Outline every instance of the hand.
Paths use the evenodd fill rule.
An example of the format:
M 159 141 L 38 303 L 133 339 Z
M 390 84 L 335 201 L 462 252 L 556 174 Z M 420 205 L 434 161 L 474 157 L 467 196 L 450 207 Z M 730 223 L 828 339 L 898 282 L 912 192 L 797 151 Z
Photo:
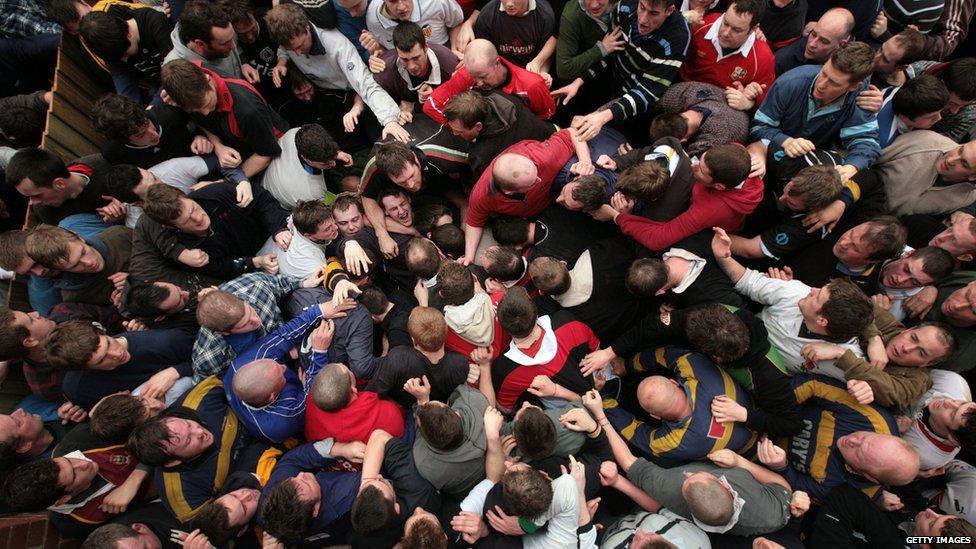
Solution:
M 502 534 L 512 536 L 521 536 L 525 534 L 520 525 L 517 516 L 511 516 L 506 514 L 500 507 L 496 505 L 493 510 L 488 510 L 486 516 L 492 528 L 496 531 Z
M 180 377 L 179 373 L 174 367 L 169 367 L 158 372 L 142 385 L 141 395 L 150 398 L 155 398 L 159 400 L 165 400 L 165 395 L 174 384 Z
M 400 104 L 400 115 L 397 122 L 401 125 L 411 123 L 413 118 L 413 112 L 415 105 L 413 102 L 401 101 Z
M 276 256 L 276 254 L 269 254 L 262 256 L 255 256 L 253 259 L 253 265 L 257 268 L 262 270 L 272 275 L 277 274 L 279 268 Z
M 725 448 L 708 454 L 707 458 L 720 467 L 725 468 L 733 468 L 738 466 L 739 459 L 744 459 L 732 450 Z
M 748 411 L 734 400 L 725 395 L 720 395 L 713 399 L 711 403 L 711 410 L 714 419 L 720 423 L 733 422 L 746 422 L 748 415 Z
M 786 549 L 784 546 L 774 541 L 768 539 L 764 537 L 758 537 L 753 540 L 752 549 Z
M 898 426 L 899 432 L 902 435 L 911 429 L 914 424 L 915 420 L 914 418 L 899 415 L 895 417 L 896 422 Z
M 272 69 L 271 74 L 272 82 L 276 88 L 281 88 L 283 83 L 284 78 L 286 75 L 288 70 L 287 68 L 287 64 L 282 65 L 277 65 Z
M 794 158 L 802 156 L 817 149 L 814 143 L 804 138 L 788 138 L 783 142 L 782 147 L 789 157 Z
M 329 319 L 324 319 L 315 330 L 314 329 L 311 335 L 312 349 L 315 351 L 326 351 L 330 348 L 333 338 L 335 330 L 335 324 L 333 320 Z
M 127 280 L 128 276 L 128 272 L 117 272 L 108 276 L 107 279 L 109 281 L 113 284 L 114 289 L 119 290 L 123 289 Z
M 883 489 L 878 505 L 885 511 L 897 511 L 905 506 L 898 496 Z
M 183 250 L 178 256 L 178 261 L 190 267 L 198 268 L 205 266 L 209 263 L 209 257 L 207 253 L 199 249 L 190 249 L 188 250 Z
M 731 249 L 731 239 L 723 229 L 719 227 L 713 227 L 713 231 L 714 233 L 711 245 L 714 257 L 720 259 L 725 258 L 729 258 L 732 256 Z
M 577 461 L 573 455 L 569 455 L 569 466 L 561 465 L 559 466 L 563 474 L 570 474 L 576 482 L 578 488 L 582 493 L 585 489 L 585 485 L 586 481 L 585 476 L 585 464 Z
M 456 531 L 462 534 L 464 541 L 469 544 L 473 544 L 478 540 L 489 535 L 488 529 L 481 516 L 476 513 L 468 511 L 462 511 L 451 519 L 451 527 Z
M 623 155 L 627 153 L 632 151 L 633 149 L 632 145 L 628 142 L 624 142 L 618 146 L 617 151 L 619 155 Z
M 627 197 L 622 193 L 618 191 L 611 197 L 611 205 L 619 214 L 628 214 L 632 213 L 636 203 L 635 201 Z
M 342 121 L 345 132 L 350 133 L 354 132 L 361 113 L 361 109 L 354 106 L 342 117 Z
M 777 471 L 785 469 L 787 462 L 786 452 L 771 442 L 765 435 L 759 442 L 757 448 L 757 453 L 761 463 L 771 469 Z
M 582 397 L 582 402 L 585 408 L 596 418 L 602 418 L 604 413 L 603 410 L 603 401 L 598 391 L 594 389 L 586 392 Z
M 587 410 L 579 408 L 571 408 L 570 410 L 562 414 L 559 419 L 560 423 L 570 430 L 575 432 L 590 433 L 594 432 L 599 426 Z
M 385 139 L 389 136 L 391 136 L 398 141 L 405 143 L 410 142 L 410 134 L 398 123 L 395 121 L 385 125 L 382 132 L 382 138 Z
M 418 302 L 420 306 L 426 307 L 429 303 L 429 293 L 428 289 L 422 280 L 418 279 L 417 283 L 415 284 L 413 293 Z
M 504 418 L 499 410 L 494 407 L 488 407 L 485 412 L 483 418 L 485 434 L 488 440 L 500 440 L 500 430 L 504 422 Z
M 749 151 L 750 159 L 750 172 L 747 176 L 751 178 L 754 177 L 763 178 L 766 172 L 766 160 L 765 155 L 756 153 L 750 149 Z
M 619 212 L 609 205 L 605 204 L 598 208 L 588 213 L 597 221 L 613 222 L 619 214 Z
M 99 506 L 99 509 L 106 513 L 113 514 L 119 514 L 125 512 L 128 506 L 131 502 L 138 492 L 139 485 L 131 486 L 127 483 L 123 483 L 110 491 Z
M 770 278 L 775 279 L 786 281 L 790 281 L 794 279 L 792 270 L 789 266 L 785 266 L 781 268 L 774 267 L 770 267 L 767 272 L 767 276 Z
M 558 89 L 551 91 L 550 94 L 553 99 L 558 102 L 560 97 L 562 97 L 561 105 L 567 105 L 575 96 L 583 83 L 582 79 L 578 78 L 572 82 Z
M 846 209 L 846 204 L 840 200 L 836 200 L 829 205 L 817 211 L 807 214 L 802 221 L 803 225 L 807 228 L 807 232 L 810 233 L 817 231 L 825 226 L 828 233 L 832 231 L 842 217 Z
M 336 155 L 336 162 L 340 164 L 345 167 L 349 167 L 353 165 L 354 161 L 353 157 L 349 153 L 342 151 L 338 151 Z
M 750 98 L 740 82 L 735 82 L 734 86 L 726 87 L 725 92 L 726 100 L 730 107 L 736 110 L 743 111 L 747 111 L 751 109 L 755 106 L 755 102 L 754 98 Z
M 857 107 L 866 111 L 873 113 L 877 113 L 881 108 L 883 104 L 883 94 L 880 89 L 873 85 L 870 85 L 869 88 L 861 92 L 857 97 L 855 102 Z
M 238 183 L 236 187 L 236 194 L 237 206 L 241 208 L 247 207 L 253 200 L 253 194 L 251 185 L 248 180 L 243 180 Z
M 867 343 L 867 358 L 873 366 L 879 369 L 884 369 L 889 360 L 884 342 L 880 336 L 874 336 L 869 339 Z
M 682 14 L 686 21 L 689 26 L 693 28 L 700 26 L 703 22 L 703 16 L 702 12 L 694 9 L 691 9 L 686 11 L 682 12 Z
M 570 168 L 570 172 L 581 176 L 590 175 L 595 172 L 595 168 L 591 162 L 577 162 L 572 164 Z
M 804 344 L 801 350 L 801 355 L 806 361 L 817 362 L 827 360 L 834 360 L 838 359 L 844 354 L 845 350 L 838 346 L 830 343 L 818 342 Z
M 219 147 L 215 145 L 215 153 L 221 166 L 225 168 L 234 168 L 240 165 L 242 159 L 239 152 L 233 148 L 221 145 Z
M 334 319 L 346 316 L 346 312 L 353 309 L 357 306 L 357 302 L 353 299 L 345 299 L 336 304 L 334 299 L 319 305 L 323 318 L 328 319 Z
M 75 423 L 79 423 L 85 420 L 87 416 L 85 409 L 69 401 L 62 404 L 57 410 L 57 414 L 60 419 L 62 424 L 66 425 L 70 422 Z
M 884 12 L 880 11 L 871 26 L 869 31 L 871 36 L 876 39 L 882 36 L 887 30 L 888 24 L 888 20 Z
M 96 208 L 96 213 L 98 213 L 105 222 L 110 223 L 123 219 L 126 214 L 126 208 L 124 204 L 115 198 L 110 196 L 103 195 L 100 197 L 108 202 L 105 206 Z
M 608 155 L 602 154 L 597 158 L 596 163 L 599 166 L 606 169 L 616 171 L 617 165 L 615 161 Z
M 479 381 L 481 373 L 481 367 L 477 364 L 472 362 L 468 364 L 468 373 L 466 378 L 466 382 L 470 385 L 476 385 Z
M 368 61 L 369 70 L 374 74 L 382 73 L 386 68 L 386 64 L 380 55 L 374 54 L 369 56 Z
M 804 36 L 808 36 L 817 23 L 817 21 L 809 21 L 805 26 L 802 32 L 803 37 Z
M 839 174 L 841 179 L 841 180 L 846 182 L 852 178 L 858 172 L 857 168 L 851 165 L 839 165 L 834 167 Z
M 388 235 L 377 235 L 378 240 L 381 251 L 385 259 L 392 259 L 398 255 L 398 244 Z
M 801 517 L 809 510 L 811 502 L 808 494 L 803 491 L 795 491 L 792 496 L 790 507 L 791 514 L 797 518 Z
M 214 151 L 214 146 L 206 136 L 198 135 L 193 138 L 190 147 L 190 151 L 195 155 L 204 155 L 209 154 Z
M 360 244 L 354 240 L 350 240 L 346 242 L 343 252 L 345 268 L 352 274 L 358 277 L 368 272 L 372 263 L 368 256 Z
M 486 347 L 476 347 L 471 353 L 469 358 L 472 362 L 481 366 L 485 366 L 490 365 L 492 358 L 492 353 L 490 349 Z
M 271 535 L 266 532 L 264 532 L 262 537 L 261 544 L 262 549 L 285 549 L 284 544 Z
M 140 320 L 136 319 L 130 319 L 132 320 L 127 320 L 122 323 L 125 330 L 129 332 L 144 331 L 148 329 L 147 325 Z
M 847 385 L 849 394 L 859 403 L 863 405 L 871 404 L 874 400 L 874 396 L 872 388 L 866 381 L 858 380 L 848 380 Z
M 251 84 L 258 84 L 260 81 L 260 75 L 254 67 L 248 63 L 243 63 L 241 66 L 241 71 L 242 75 L 247 82 Z
M 581 117 L 571 126 L 579 132 L 579 137 L 581 141 L 588 141 L 594 138 L 601 130 L 605 123 L 612 120 L 612 113 L 608 110 L 597 111 Z
M 514 455 L 514 453 L 517 448 L 517 441 L 514 436 L 510 434 L 502 437 L 501 440 L 503 448 L 503 452 L 507 461 L 514 463 L 520 460 L 519 456 Z
M 499 292 L 504 292 L 506 288 L 503 283 L 492 277 L 487 277 L 485 280 L 485 289 L 487 294 L 493 294 Z
M 301 283 L 301 287 L 306 288 L 314 288 L 319 286 L 323 283 L 325 276 L 325 267 L 320 267 L 303 279 Z
M 530 72 L 541 75 L 544 71 L 541 63 L 536 60 L 532 60 L 526 64 L 525 69 Z
M 426 374 L 421 378 L 410 378 L 404 385 L 404 390 L 415 398 L 420 405 L 425 404 L 429 401 L 429 397 L 431 389 Z
M 527 390 L 533 395 L 541 397 L 554 397 L 556 394 L 556 385 L 547 375 L 536 375 Z
M 292 240 L 292 235 L 289 229 L 285 229 L 280 231 L 275 235 L 274 240 L 278 246 L 281 250 L 286 251 L 288 248 Z
M 618 357 L 611 347 L 606 348 L 591 352 L 584 356 L 580 363 L 581 372 L 585 376 L 590 376 L 596 371 L 601 370 L 614 359 Z
M 890 311 L 892 304 L 890 297 L 885 294 L 877 294 L 871 297 L 874 306 L 878 307 L 882 309 Z
M 605 35 L 601 41 L 604 47 L 603 49 L 609 54 L 617 51 L 621 51 L 625 49 L 627 43 L 622 30 L 620 27 L 614 27 L 610 32 Z
M 602 486 L 614 486 L 620 479 L 617 464 L 612 461 L 605 461 L 601 463 L 599 471 L 600 480 Z
M 330 454 L 335 457 L 340 457 L 354 463 L 362 463 L 363 461 L 366 445 L 360 441 L 354 441 L 346 443 L 334 443 L 333 447 Z
M 364 49 L 368 51 L 371 55 L 382 54 L 385 50 L 372 33 L 365 29 L 364 28 L 359 38 L 360 43 Z
M 354 296 L 358 296 L 361 292 L 360 288 L 349 280 L 340 280 L 334 287 L 332 303 L 336 305 L 349 300 Z
M 902 306 L 911 318 L 924 318 L 932 308 L 938 296 L 938 290 L 933 286 L 925 286 L 922 290 L 905 300 Z
M 764 92 L 767 86 L 764 84 L 760 84 L 757 82 L 751 82 L 742 89 L 742 90 L 746 97 L 754 101 Z

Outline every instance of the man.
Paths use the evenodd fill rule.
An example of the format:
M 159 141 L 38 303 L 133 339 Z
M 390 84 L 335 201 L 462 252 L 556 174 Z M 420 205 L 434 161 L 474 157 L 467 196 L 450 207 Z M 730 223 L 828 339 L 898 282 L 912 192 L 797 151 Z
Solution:
M 211 152 L 214 146 L 204 135 L 192 133 L 188 128 L 188 114 L 178 108 L 167 104 L 158 98 L 154 98 L 149 109 L 144 108 L 141 103 L 119 94 L 106 94 L 97 100 L 91 109 L 92 127 L 105 138 L 100 148 L 103 157 L 113 165 L 130 164 L 147 169 L 172 158 L 183 157 L 191 153 L 197 154 Z
M 339 273 L 338 269 L 329 266 L 338 259 L 330 256 L 334 249 L 332 245 L 339 235 L 338 228 L 333 218 L 331 208 L 320 200 L 299 201 L 287 223 L 291 237 L 287 250 L 282 250 L 273 239 L 269 239 L 258 253 L 275 254 L 280 273 L 289 277 L 303 279 L 316 276 L 326 266 L 328 273 Z
M 907 412 L 905 416 L 897 416 L 902 436 L 920 453 L 920 469 L 924 471 L 936 470 L 949 464 L 958 455 L 964 444 L 967 448 L 973 443 L 972 434 L 976 425 L 976 403 L 972 402 L 968 383 L 958 374 L 944 370 L 932 370 L 932 387 L 916 402 L 905 408 Z
M 274 112 L 256 90 L 244 80 L 226 79 L 215 72 L 183 59 L 177 59 L 164 64 L 161 73 L 161 81 L 170 103 L 189 113 L 194 121 L 207 133 L 214 145 L 215 153 L 227 163 L 239 163 L 246 177 L 252 177 L 264 170 L 274 158 L 282 154 L 277 139 L 289 128 L 287 122 Z M 245 190 L 239 190 L 239 200 L 247 203 Z
M 493 236 L 500 245 L 511 246 L 517 250 L 529 250 L 526 259 L 530 261 L 538 257 L 550 257 L 566 262 L 567 268 L 572 268 L 576 261 L 592 242 L 619 236 L 612 224 L 597 221 L 590 216 L 581 212 L 572 212 L 553 203 L 532 219 L 507 216 L 499 216 L 491 220 L 489 225 Z
M 931 308 L 921 315 L 922 320 L 943 322 L 949 325 L 958 346 L 957 352 L 942 363 L 939 368 L 961 373 L 973 369 L 976 355 L 976 338 L 972 329 L 976 324 L 976 275 L 969 271 L 962 271 L 952 274 L 934 287 L 926 287 L 919 295 L 923 312 L 931 303 Z
M 368 441 L 371 433 L 378 429 L 400 437 L 404 432 L 404 419 L 402 411 L 394 402 L 380 397 L 377 393 L 369 390 L 360 391 L 357 387 L 355 374 L 345 364 L 334 362 L 323 367 L 320 374 L 313 381 L 307 397 L 307 409 L 304 433 L 306 440 L 314 441 L 330 439 L 340 442 Z
M 908 66 L 923 58 L 922 51 L 924 47 L 925 37 L 922 33 L 914 29 L 906 29 L 889 38 L 882 43 L 875 53 L 874 70 L 872 77 L 872 83 L 883 90 L 889 87 L 904 85 L 909 78 L 906 73 Z
M 557 42 L 555 34 L 555 13 L 547 0 L 537 1 L 522 0 L 517 3 L 504 3 L 500 0 L 492 0 L 481 9 L 474 27 L 474 34 L 476 38 L 488 40 L 495 44 L 501 55 L 515 64 L 537 74 L 549 73 L 550 60 L 555 50 Z
M 594 111 L 573 124 L 585 139 L 590 139 L 597 135 L 604 124 L 614 122 L 640 126 L 639 122 L 659 100 L 667 88 L 674 80 L 681 65 L 687 54 L 690 38 L 688 27 L 673 1 L 667 0 L 629 0 L 620 2 L 612 13 L 609 25 L 623 29 L 624 46 L 603 59 L 569 84 L 552 92 L 554 97 L 563 96 L 562 104 L 566 104 L 577 94 L 585 82 L 590 84 L 586 91 L 594 99 L 582 108 L 587 109 L 605 102 L 606 97 L 613 98 L 606 109 Z M 593 89 L 600 78 L 608 76 L 611 83 L 609 94 L 605 87 L 599 91 Z M 641 129 L 638 133 L 642 138 L 645 130 Z
M 857 338 L 870 323 L 872 306 L 869 298 L 850 282 L 838 278 L 822 288 L 812 288 L 797 280 L 786 281 L 769 278 L 758 272 L 744 267 L 731 257 L 730 240 L 724 230 L 716 229 L 712 245 L 714 257 L 722 269 L 734 283 L 738 292 L 767 306 L 758 314 L 766 325 L 771 343 L 782 355 L 786 368 L 794 374 L 812 370 L 843 380 L 843 374 L 827 361 L 818 362 L 807 361 L 801 354 L 802 345 L 827 338 L 840 342 L 840 346 L 862 357 Z
M 803 34 L 806 18 L 807 5 L 805 1 L 799 0 L 768 0 L 767 5 L 767 10 L 760 23 L 760 27 L 766 37 L 767 41 L 774 52 L 787 46 L 800 39 Z
M 890 259 L 882 263 L 875 276 L 870 277 L 866 284 L 862 286 L 868 295 L 884 295 L 886 299 L 881 301 L 881 305 L 890 305 L 885 307 L 896 320 L 904 320 L 907 315 L 904 305 L 906 300 L 919 293 L 927 286 L 931 286 L 941 281 L 951 274 L 956 264 L 950 253 L 942 248 L 928 246 L 916 249 L 908 249 L 895 259 Z
M 778 143 L 790 157 L 798 157 L 815 149 L 827 147 L 839 134 L 847 153 L 844 164 L 837 168 L 845 181 L 858 171 L 870 167 L 881 153 L 875 115 L 857 106 L 857 94 L 868 87 L 867 77 L 872 72 L 874 52 L 865 43 L 854 43 L 831 54 L 822 67 L 806 66 L 795 69 L 777 79 L 755 116 L 751 132 L 754 138 Z
M 379 58 L 384 66 L 375 76 L 376 81 L 400 106 L 401 111 L 412 114 L 425 103 L 431 92 L 443 83 L 449 80 L 457 67 L 458 59 L 450 49 L 437 43 L 428 43 L 423 29 L 415 23 L 407 21 L 397 24 L 392 33 L 393 47 Z
M 950 101 L 942 113 L 942 120 L 933 127 L 933 131 L 943 134 L 957 142 L 963 142 L 976 121 L 976 92 L 973 91 L 976 86 L 976 60 L 972 57 L 967 57 L 944 63 L 936 63 L 929 61 L 920 61 L 909 67 L 914 74 L 924 73 L 934 75 L 943 80 L 950 94 Z
M 611 31 L 609 24 L 613 2 L 609 0 L 594 0 L 589 2 L 569 2 L 563 7 L 558 27 L 559 31 L 559 39 L 556 44 L 555 61 L 555 75 L 561 81 L 569 81 L 579 76 L 603 58 L 623 46 L 622 31 Z
M 375 51 L 377 47 L 388 50 L 394 48 L 393 29 L 400 21 L 410 21 L 421 27 L 429 40 L 435 44 L 447 45 L 453 38 L 464 18 L 464 16 L 459 4 L 445 0 L 383 0 L 369 4 L 366 13 L 366 22 L 372 41 L 360 39 L 368 50 Z
M 204 0 L 194 0 L 186 3 L 179 16 L 179 21 L 172 30 L 171 39 L 173 48 L 163 60 L 163 66 L 177 59 L 198 63 L 209 70 L 215 71 L 230 78 L 245 79 L 255 84 L 260 78 L 256 70 L 243 60 L 236 42 L 236 34 L 231 23 L 229 10 L 218 4 Z
M 740 0 L 731 4 L 724 14 L 707 14 L 699 27 L 693 31 L 687 61 L 681 65 L 680 78 L 686 82 L 702 82 L 715 85 L 726 90 L 728 104 L 737 110 L 748 111 L 760 103 L 775 79 L 773 54 L 765 40 L 757 40 L 756 33 L 765 10 L 765 0 Z M 755 97 L 747 97 L 746 89 Z
M 687 155 L 700 158 L 704 152 L 716 145 L 734 142 L 744 143 L 748 137 L 750 119 L 748 114 L 730 106 L 723 89 L 711 84 L 695 82 L 682 82 L 671 85 L 661 98 L 659 107 L 672 116 L 677 115 L 684 120 L 685 129 L 680 136 L 676 136 L 681 142 Z M 655 136 L 659 139 L 664 136 Z
M 929 130 L 917 130 L 896 139 L 879 158 L 874 168 L 884 181 L 888 207 L 896 214 L 945 214 L 972 203 L 976 198 L 972 183 L 976 178 L 976 140 L 960 145 L 944 136 Z
M 112 306 L 112 293 L 120 286 L 125 273 L 129 270 L 132 236 L 132 231 L 125 227 L 111 227 L 95 236 L 83 238 L 74 233 L 61 228 L 48 225 L 39 225 L 29 234 L 26 241 L 27 254 L 36 262 L 51 270 L 61 272 L 54 280 L 54 287 L 60 291 L 63 299 L 69 302 L 77 302 L 103 306 Z
M 352 157 L 347 153 L 342 151 L 328 132 L 319 124 L 307 124 L 287 131 L 277 140 L 282 153 L 271 161 L 263 176 L 262 184 L 275 198 L 284 209 L 293 210 L 299 201 L 335 199 L 327 186 L 326 171 L 335 168 L 338 164 L 347 167 L 352 165 Z
M 40 415 L 27 412 L 22 408 L 17 408 L 9 414 L 0 414 L 0 424 L 3 430 L 4 436 L 0 443 L 0 460 L 4 468 L 8 469 L 22 462 L 27 462 L 50 457 L 52 451 L 63 437 L 68 433 L 68 429 L 58 421 L 44 422 Z
M 108 64 L 117 93 L 141 102 L 140 79 L 153 89 L 159 86 L 159 69 L 163 59 L 174 47 L 171 39 L 172 25 L 164 14 L 155 10 L 132 10 L 130 17 L 121 17 L 98 11 L 93 11 L 81 18 L 80 31 L 83 43 L 104 62 Z
M 250 3 L 245 0 L 231 0 L 224 5 L 229 12 L 229 17 L 236 36 L 242 59 L 255 70 L 260 79 L 253 82 L 263 97 L 275 104 L 279 103 L 281 90 L 273 84 L 272 71 L 276 65 L 278 45 L 272 40 L 264 18 L 267 8 L 259 7 L 252 7 Z
M 941 112 L 949 102 L 949 94 L 943 82 L 934 76 L 921 75 L 910 80 L 893 92 L 889 100 L 885 102 L 878 113 L 879 143 L 883 149 L 892 144 L 897 137 L 911 131 L 929 129 L 941 119 Z
M 493 43 L 483 39 L 476 39 L 471 42 L 465 51 L 464 64 L 450 79 L 435 90 L 424 104 L 424 112 L 432 119 L 442 124 L 446 122 L 444 115 L 444 109 L 448 100 L 461 92 L 474 88 L 484 91 L 498 90 L 518 98 L 534 113 L 542 119 L 549 119 L 555 112 L 556 106 L 545 82 L 542 77 L 517 66 L 499 55 Z
M 852 33 L 854 29 L 854 15 L 847 9 L 838 7 L 826 11 L 813 26 L 809 34 L 776 52 L 776 75 L 779 76 L 799 66 L 810 64 L 823 64 L 838 50 L 849 43 L 853 38 Z
M 492 161 L 476 183 L 469 199 L 470 204 L 464 224 L 465 240 L 465 262 L 473 262 L 486 224 L 490 216 L 501 214 L 520 216 L 532 216 L 541 212 L 552 200 L 549 190 L 556 176 L 575 151 L 579 159 L 575 172 L 580 173 L 593 170 L 587 144 L 579 140 L 577 131 L 570 128 L 555 133 L 544 142 L 524 141 L 511 146 Z
M 399 123 L 400 113 L 398 105 L 377 83 L 351 44 L 339 31 L 332 29 L 321 29 L 311 24 L 301 8 L 293 4 L 285 4 L 274 7 L 265 16 L 272 39 L 280 45 L 286 55 L 280 57 L 272 75 L 279 80 L 287 71 L 287 64 L 290 59 L 314 84 L 323 89 L 354 90 L 375 116 L 383 130 L 383 138 L 390 134 L 400 141 L 408 141 L 409 135 Z

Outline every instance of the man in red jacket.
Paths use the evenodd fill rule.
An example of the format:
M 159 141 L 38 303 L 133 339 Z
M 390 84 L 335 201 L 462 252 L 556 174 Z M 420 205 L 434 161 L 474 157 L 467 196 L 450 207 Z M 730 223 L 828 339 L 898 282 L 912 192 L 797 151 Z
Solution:
M 745 217 L 754 210 L 762 199 L 764 186 L 761 177 L 747 177 L 750 170 L 750 157 L 744 146 L 732 143 L 715 146 L 703 154 L 699 163 L 692 167 L 697 183 L 693 186 L 690 206 L 686 211 L 667 222 L 654 221 L 631 213 L 634 202 L 617 193 L 612 200 L 612 205 L 605 205 L 590 214 L 600 221 L 613 221 L 619 225 L 622 232 L 652 251 L 664 250 L 679 241 L 709 227 L 720 227 L 734 233 L 742 228 Z
M 486 91 L 497 89 L 522 100 L 532 112 L 543 119 L 549 119 L 554 113 L 556 108 L 546 82 L 540 75 L 528 71 L 499 56 L 493 44 L 486 39 L 476 39 L 471 42 L 465 51 L 464 66 L 456 71 L 449 80 L 435 89 L 424 104 L 423 110 L 431 118 L 441 124 L 447 123 L 444 112 L 447 101 L 459 93 L 474 88 Z
M 374 430 L 381 429 L 396 437 L 402 436 L 404 429 L 404 415 L 399 406 L 392 401 L 380 399 L 377 393 L 370 391 L 359 391 L 356 386 L 356 378 L 346 365 L 338 363 L 331 363 L 321 370 L 313 382 L 306 406 L 305 436 L 308 441 L 318 441 L 332 437 L 337 442 L 343 443 L 356 441 L 365 442 Z

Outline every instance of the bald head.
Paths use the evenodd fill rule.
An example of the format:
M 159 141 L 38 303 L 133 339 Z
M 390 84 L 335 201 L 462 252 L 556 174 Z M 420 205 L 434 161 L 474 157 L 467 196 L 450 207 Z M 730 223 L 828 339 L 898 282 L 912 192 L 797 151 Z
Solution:
M 489 65 L 493 65 L 499 56 L 493 43 L 485 39 L 475 39 L 469 43 L 464 52 L 464 62 L 467 69 L 479 72 Z
M 285 383 L 284 372 L 284 366 L 270 359 L 261 359 L 249 363 L 240 368 L 234 376 L 232 384 L 232 389 L 237 397 L 250 406 L 264 406 L 273 401 L 281 391 Z
M 824 13 L 814 26 L 809 36 L 804 52 L 804 57 L 809 61 L 820 64 L 824 63 L 834 52 L 850 41 L 855 24 L 854 16 L 850 11 L 844 8 L 832 8 Z
M 534 163 L 527 157 L 514 153 L 505 153 L 497 157 L 493 165 L 492 173 L 493 181 L 504 191 L 512 193 L 526 193 L 538 182 L 538 171 Z
M 918 474 L 920 462 L 918 453 L 912 446 L 900 437 L 866 431 L 859 431 L 840 438 L 837 445 L 849 466 L 864 475 L 882 484 L 900 486 L 911 482 Z
M 314 379 L 311 390 L 313 400 L 318 407 L 327 412 L 335 412 L 347 406 L 351 400 L 354 389 L 352 374 L 348 367 L 340 363 L 331 363 L 321 370 Z
M 667 420 L 675 421 L 687 416 L 687 399 L 682 389 L 673 381 L 662 376 L 650 376 L 641 382 L 637 391 L 637 396 L 641 407 L 651 415 Z

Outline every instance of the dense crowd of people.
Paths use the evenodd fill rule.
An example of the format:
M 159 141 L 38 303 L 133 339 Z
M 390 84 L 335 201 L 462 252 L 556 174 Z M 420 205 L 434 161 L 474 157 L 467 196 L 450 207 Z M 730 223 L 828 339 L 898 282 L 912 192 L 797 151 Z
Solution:
M 962 51 L 976 7 L 974 0 L 273 0 L 8 0 L 0 3 L 0 276 L 24 283 L 30 310 L 0 307 L 0 376 L 20 367 L 32 393 L 0 421 L 0 511 L 45 512 L 60 534 L 93 549 L 185 547 L 618 548 L 972 547 L 976 521 L 976 410 L 970 385 L 976 356 L 976 60 Z M 75 40 L 113 89 L 79 112 L 79 97 L 100 95 L 75 74 L 52 79 L 59 48 Z M 62 158 L 43 140 L 100 150 L 82 158 Z

